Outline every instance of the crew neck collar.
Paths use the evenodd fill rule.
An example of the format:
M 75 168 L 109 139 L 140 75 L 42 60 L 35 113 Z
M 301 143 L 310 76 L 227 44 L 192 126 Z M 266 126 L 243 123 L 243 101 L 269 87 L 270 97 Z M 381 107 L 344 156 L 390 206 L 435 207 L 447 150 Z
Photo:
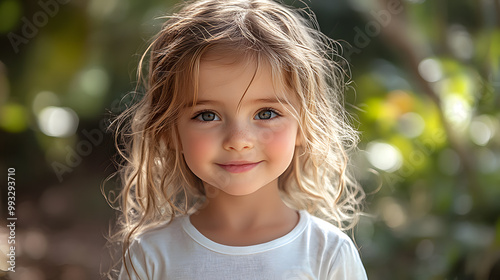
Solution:
M 182 226 L 185 232 L 196 242 L 202 246 L 212 251 L 223 254 L 236 255 L 241 255 L 261 253 L 270 250 L 283 246 L 291 242 L 300 236 L 310 222 L 310 214 L 305 210 L 299 210 L 299 221 L 295 227 L 290 232 L 283 236 L 265 243 L 247 246 L 234 246 L 224 245 L 213 241 L 206 237 L 193 226 L 188 215 L 182 218 Z

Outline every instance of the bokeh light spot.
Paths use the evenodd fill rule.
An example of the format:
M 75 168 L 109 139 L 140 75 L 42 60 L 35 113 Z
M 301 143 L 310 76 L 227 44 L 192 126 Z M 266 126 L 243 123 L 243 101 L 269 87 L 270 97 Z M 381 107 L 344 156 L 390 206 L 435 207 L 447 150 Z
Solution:
M 39 113 L 38 118 L 39 127 L 43 133 L 49 136 L 58 137 L 65 137 L 73 135 L 76 131 L 78 124 L 79 120 L 77 115 L 72 109 L 65 107 L 58 107 L 50 106 L 45 108 Z
M 484 123 L 476 120 L 471 123 L 469 131 L 470 133 L 471 140 L 476 144 L 481 146 L 485 146 L 489 141 L 491 139 L 492 133 L 492 132 L 488 126 Z
M 89 95 L 99 96 L 105 94 L 108 89 L 109 85 L 109 77 L 106 71 L 100 68 L 94 68 L 86 71 L 81 74 L 79 78 L 79 82 L 83 92 Z
M 444 114 L 449 122 L 453 129 L 457 130 L 461 130 L 465 128 L 469 121 L 471 116 L 471 107 L 466 100 L 459 96 L 455 94 L 451 94 L 443 97 L 443 108 Z
M 401 205 L 397 203 L 394 199 L 387 197 L 380 200 L 380 204 L 382 208 L 382 216 L 385 222 L 389 227 L 393 228 L 397 228 L 401 226 L 406 222 L 407 218 Z
M 402 163 L 402 158 L 401 154 L 398 149 L 391 145 L 386 143 L 378 142 L 370 142 L 367 146 L 367 153 L 368 161 L 375 167 L 382 170 L 389 172 L 393 172 L 397 170 L 401 167 Z
M 33 230 L 34 231 L 28 231 L 24 237 L 23 243 L 23 247 L 24 251 L 27 255 L 33 259 L 37 260 L 42 259 L 46 255 L 48 247 L 48 241 L 46 236 L 42 232 Z
M 33 98 L 32 105 L 32 110 L 35 115 L 38 115 L 42 109 L 43 109 L 50 106 L 58 106 L 60 105 L 60 101 L 58 96 L 54 93 L 50 91 L 41 91 Z
M 469 213 L 472 208 L 472 200 L 470 196 L 466 194 L 460 194 L 454 201 L 454 210 L 457 214 L 462 215 Z
M 438 61 L 434 59 L 428 58 L 429 59 L 425 59 L 419 63 L 418 68 L 419 73 L 423 79 L 424 79 L 429 82 L 436 82 L 440 80 L 443 76 L 443 75 L 440 63 Z
M 490 116 L 486 115 L 481 115 L 474 118 L 470 124 L 469 129 L 469 134 L 471 141 L 480 146 L 486 146 L 489 142 L 494 136 L 496 132 L 496 128 L 494 122 Z
M 471 36 L 463 26 L 459 25 L 452 25 L 448 30 L 448 37 L 447 35 L 448 41 L 448 46 L 454 55 L 460 59 L 467 60 L 471 58 L 474 52 L 474 44 L 472 40 Z
M 412 112 L 410 112 L 403 115 L 399 118 L 398 125 L 398 129 L 400 133 L 409 138 L 414 138 L 420 136 L 423 132 L 425 128 L 425 121 L 419 114 Z
M 28 118 L 27 113 L 25 107 L 19 104 L 13 103 L 8 103 L 0 107 L 0 127 L 7 132 L 16 133 L 24 131 L 28 125 Z
M 486 174 L 497 172 L 499 168 L 499 160 L 493 151 L 487 148 L 482 148 L 477 152 L 478 168 L 481 173 Z
M 120 6 L 125 5 L 128 7 L 128 1 L 122 1 L 114 0 L 104 1 L 92 0 L 88 6 L 88 12 L 90 16 L 101 19 L 102 18 L 108 18 L 106 17 L 116 18 L 122 16 L 122 9 L 120 9 Z
M 417 246 L 415 250 L 416 256 L 421 260 L 426 260 L 432 257 L 432 256 L 434 252 L 434 244 L 431 240 L 427 239 L 423 239 L 425 240 L 420 241 Z

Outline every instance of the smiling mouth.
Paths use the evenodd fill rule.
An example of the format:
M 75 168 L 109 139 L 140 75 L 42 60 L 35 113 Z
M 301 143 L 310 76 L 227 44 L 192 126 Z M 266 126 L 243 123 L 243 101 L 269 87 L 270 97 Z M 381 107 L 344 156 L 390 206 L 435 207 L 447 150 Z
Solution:
M 231 173 L 241 173 L 246 172 L 252 169 L 262 162 L 260 161 L 258 162 L 250 162 L 236 163 L 220 164 L 216 164 L 225 170 Z

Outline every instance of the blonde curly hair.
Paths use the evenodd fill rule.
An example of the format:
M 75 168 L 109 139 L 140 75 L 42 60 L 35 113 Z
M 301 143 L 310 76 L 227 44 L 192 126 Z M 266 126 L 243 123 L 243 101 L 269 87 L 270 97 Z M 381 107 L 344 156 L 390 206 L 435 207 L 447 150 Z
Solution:
M 270 0 L 200 0 L 186 3 L 177 13 L 169 16 L 141 59 L 138 72 L 140 79 L 144 62 L 149 54 L 149 70 L 144 79 L 145 93 L 140 101 L 115 118 L 117 147 L 123 160 L 118 172 L 123 186 L 116 197 L 107 200 L 119 210 L 118 227 L 110 237 L 110 243 L 122 243 L 122 259 L 136 236 L 165 222 L 172 221 L 176 216 L 193 213 L 203 203 L 205 195 L 201 180 L 188 169 L 181 152 L 177 129 L 177 119 L 180 111 L 196 93 L 200 58 L 211 50 L 223 50 L 233 54 L 242 54 L 249 58 L 263 59 L 271 66 L 274 82 L 291 90 L 299 102 L 299 108 L 294 114 L 298 121 L 303 144 L 296 147 L 293 160 L 288 168 L 277 180 L 284 201 L 293 209 L 305 209 L 310 213 L 333 223 L 343 230 L 351 229 L 358 221 L 364 194 L 362 189 L 347 171 L 349 151 L 356 147 L 358 135 L 349 123 L 349 117 L 343 106 L 346 75 L 339 63 L 338 44 L 318 31 L 316 21 L 310 12 L 290 8 Z

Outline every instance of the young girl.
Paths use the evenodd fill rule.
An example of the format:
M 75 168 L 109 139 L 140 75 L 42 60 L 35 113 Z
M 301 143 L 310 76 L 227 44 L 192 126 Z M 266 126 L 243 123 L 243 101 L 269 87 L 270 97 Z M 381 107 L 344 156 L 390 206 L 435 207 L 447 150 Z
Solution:
M 344 80 L 341 69 L 333 62 L 335 45 L 296 11 L 269 0 L 203 0 L 187 3 L 180 11 L 169 18 L 149 48 L 150 57 L 145 97 L 118 118 L 124 142 L 121 154 L 126 160 L 121 170 L 123 188 L 119 196 L 121 214 L 120 229 L 113 237 L 115 241 L 123 242 L 122 267 L 118 279 L 367 279 L 357 251 L 351 240 L 341 231 L 351 228 L 356 224 L 363 192 L 346 171 L 348 161 L 347 152 L 356 145 L 357 135 L 346 121 L 347 117 L 341 103 Z

